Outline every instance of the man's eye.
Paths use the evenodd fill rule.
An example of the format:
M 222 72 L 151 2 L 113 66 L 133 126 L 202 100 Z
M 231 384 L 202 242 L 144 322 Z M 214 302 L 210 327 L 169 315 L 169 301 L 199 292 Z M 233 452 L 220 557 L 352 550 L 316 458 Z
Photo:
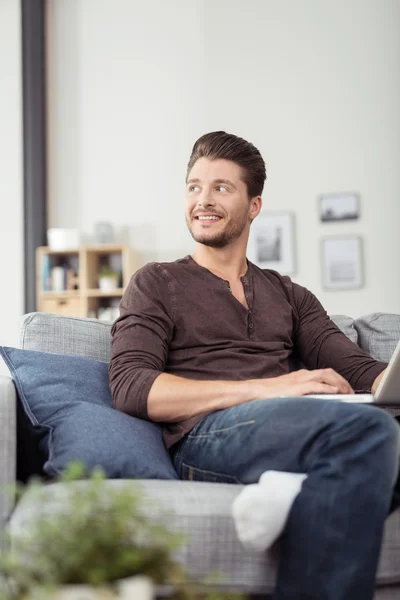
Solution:
M 197 185 L 193 185 L 189 187 L 189 192 L 194 192 L 199 190 L 199 187 Z
M 217 192 L 218 191 L 221 191 L 226 192 L 227 190 L 228 189 L 224 186 L 220 186 L 222 185 L 216 187 Z

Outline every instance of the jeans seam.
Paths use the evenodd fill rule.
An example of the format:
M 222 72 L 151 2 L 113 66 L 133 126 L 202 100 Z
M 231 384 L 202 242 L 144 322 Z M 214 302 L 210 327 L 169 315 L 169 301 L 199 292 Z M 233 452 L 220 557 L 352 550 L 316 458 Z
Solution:
M 202 433 L 196 434 L 190 433 L 187 438 L 197 438 L 208 437 L 216 433 L 226 432 L 227 431 L 235 429 L 242 426 L 247 425 L 255 424 L 256 422 L 253 418 L 252 420 L 241 422 L 231 426 L 223 428 L 217 429 L 215 429 L 206 433 Z
M 226 473 L 216 472 L 206 469 L 201 469 L 199 468 L 182 461 L 182 467 L 186 467 L 189 471 L 196 471 L 203 474 L 209 474 L 214 476 L 218 478 L 219 477 L 223 477 L 231 479 L 236 483 L 238 484 L 242 484 L 242 482 L 235 476 Z
M 179 460 L 181 453 L 182 448 L 186 440 L 186 438 L 184 438 L 180 441 L 179 446 L 173 458 L 173 464 L 179 466 L 178 460 Z

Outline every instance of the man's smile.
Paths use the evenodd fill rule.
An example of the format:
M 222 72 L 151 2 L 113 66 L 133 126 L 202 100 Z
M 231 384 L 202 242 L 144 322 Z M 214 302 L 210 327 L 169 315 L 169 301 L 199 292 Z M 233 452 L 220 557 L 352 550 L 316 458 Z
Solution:
M 203 213 L 195 215 L 194 219 L 200 222 L 201 222 L 201 224 L 205 226 L 209 226 L 213 225 L 221 220 L 222 218 L 221 216 L 213 213 Z

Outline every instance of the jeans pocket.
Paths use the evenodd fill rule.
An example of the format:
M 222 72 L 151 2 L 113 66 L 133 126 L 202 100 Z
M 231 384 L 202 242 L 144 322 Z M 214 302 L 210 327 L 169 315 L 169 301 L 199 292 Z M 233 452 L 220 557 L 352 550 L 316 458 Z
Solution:
M 222 483 L 237 484 L 242 483 L 234 476 L 222 473 L 218 473 L 213 471 L 205 470 L 189 465 L 182 461 L 182 479 L 186 480 L 208 482 Z

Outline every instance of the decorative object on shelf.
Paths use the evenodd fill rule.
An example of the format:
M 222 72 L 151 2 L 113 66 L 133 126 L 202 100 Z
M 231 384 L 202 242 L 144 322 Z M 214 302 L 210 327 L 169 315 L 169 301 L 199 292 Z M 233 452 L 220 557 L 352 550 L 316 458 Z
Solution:
M 119 273 L 115 271 L 108 265 L 104 265 L 100 268 L 98 281 L 99 285 L 99 289 L 104 292 L 110 292 L 115 291 L 118 287 Z
M 114 229 L 112 224 L 108 222 L 97 222 L 94 227 L 94 233 L 95 243 L 100 244 L 109 244 L 114 243 L 115 239 Z
M 57 292 L 61 292 L 65 290 L 65 272 L 63 266 L 54 266 L 51 270 L 51 287 L 52 291 Z
M 328 290 L 339 290 L 356 289 L 362 287 L 364 282 L 363 269 L 363 254 L 362 241 L 361 237 L 353 235 L 353 236 L 328 237 L 322 239 L 322 273 L 323 287 Z
M 69 291 L 74 290 L 78 290 L 79 288 L 79 278 L 78 271 L 73 269 L 74 268 L 67 268 L 66 273 L 66 289 Z
M 294 217 L 293 213 L 288 212 L 284 213 L 262 212 L 254 219 L 251 225 L 249 241 L 247 254 L 249 259 L 259 267 L 265 269 L 273 269 L 284 275 L 292 275 L 295 271 L 295 252 Z
M 51 254 L 43 253 L 41 263 L 42 290 L 46 292 L 50 291 L 56 293 L 60 293 L 66 291 L 73 291 L 79 289 L 79 275 L 78 277 L 79 266 L 78 253 L 72 251 L 68 255 L 66 250 L 59 254 L 50 250 Z
M 53 251 L 75 250 L 79 247 L 80 241 L 79 229 L 52 228 L 47 230 L 47 234 L 48 244 L 49 248 Z
M 100 306 L 98 310 L 98 313 L 97 318 L 102 321 L 113 322 L 118 318 L 120 313 L 119 308 L 111 306 L 105 307 Z
M 115 298 L 103 298 L 97 312 L 97 318 L 102 321 L 113 322 L 119 317 L 120 313 L 120 301 L 122 300 L 119 297 Z
M 356 193 L 339 193 L 337 194 L 324 194 L 319 197 L 319 213 L 321 222 L 329 222 L 354 220 L 358 220 L 360 216 L 360 196 Z

